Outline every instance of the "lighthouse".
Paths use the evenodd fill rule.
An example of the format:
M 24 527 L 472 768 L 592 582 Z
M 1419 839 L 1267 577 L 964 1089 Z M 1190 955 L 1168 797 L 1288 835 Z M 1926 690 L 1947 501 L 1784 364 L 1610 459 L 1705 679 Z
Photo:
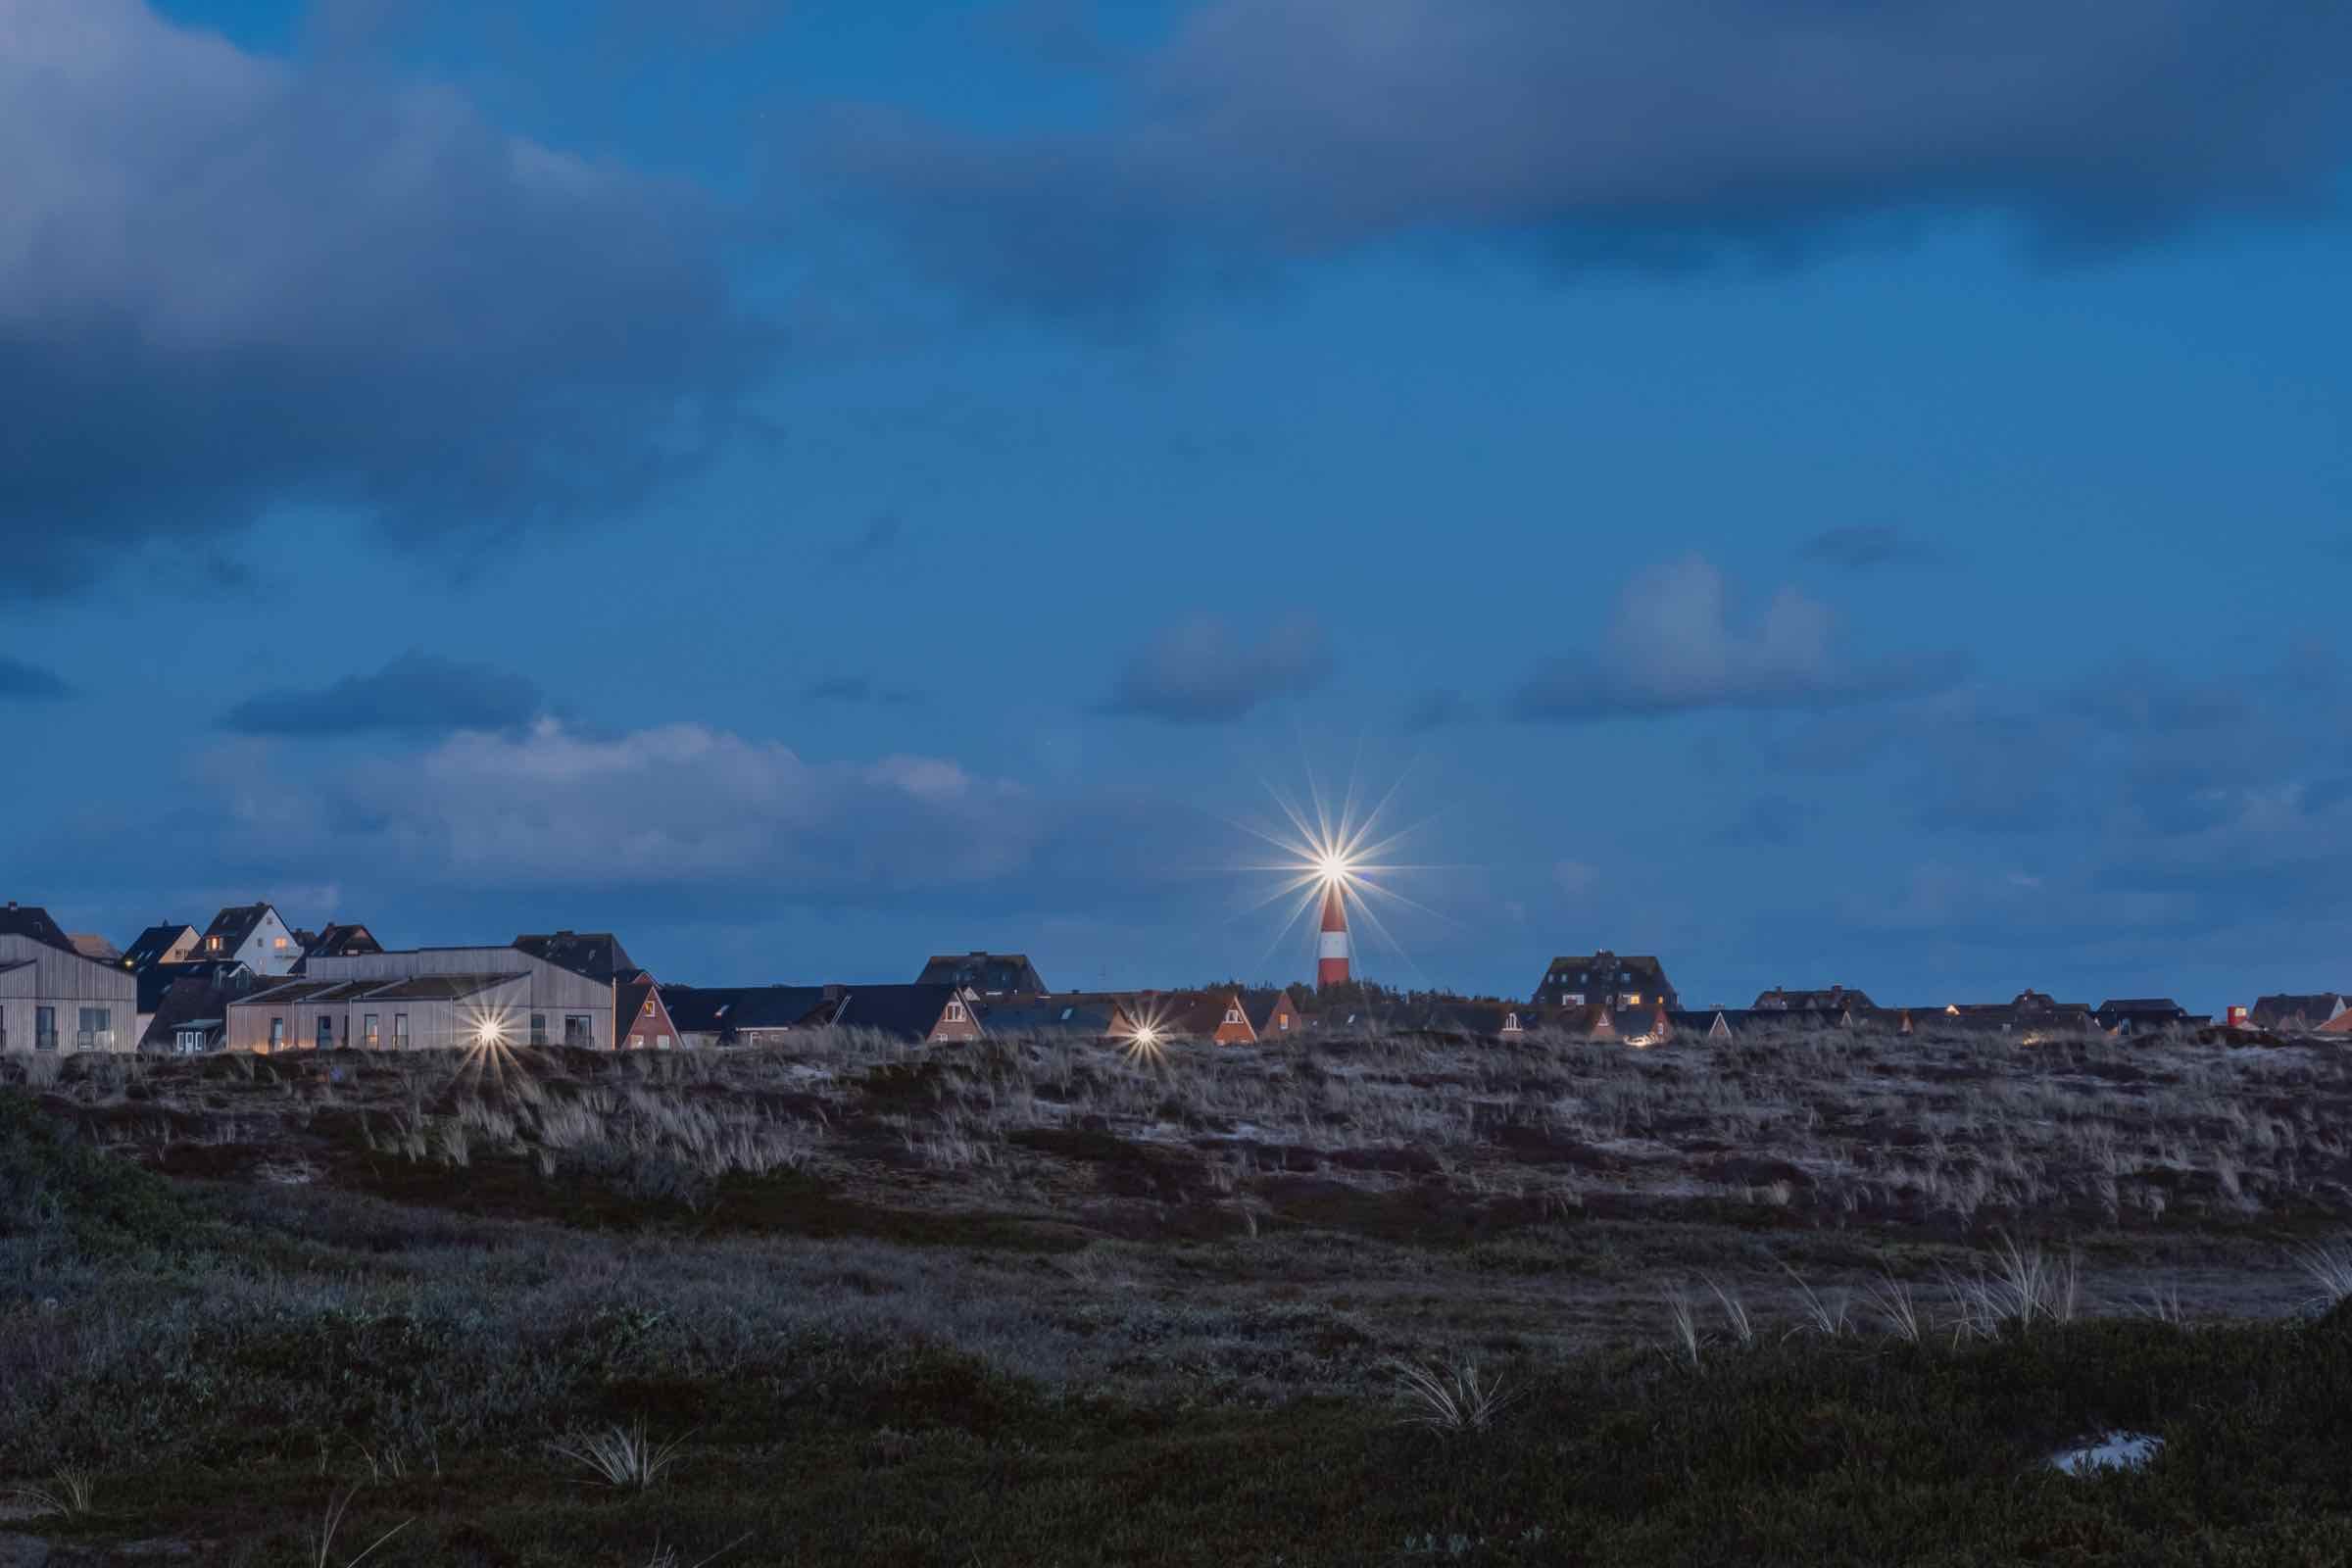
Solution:
M 1335 877 L 1327 880 L 1318 946 L 1317 986 L 1324 987 L 1348 983 L 1350 978 L 1350 944 L 1340 880 Z

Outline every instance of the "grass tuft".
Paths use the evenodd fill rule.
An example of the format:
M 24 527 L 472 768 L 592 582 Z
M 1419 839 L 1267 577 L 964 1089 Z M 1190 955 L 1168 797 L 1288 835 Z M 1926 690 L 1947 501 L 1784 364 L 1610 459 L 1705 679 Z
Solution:
M 1461 1359 L 1449 1366 L 1436 1369 L 1395 1357 L 1387 1363 L 1398 1380 L 1401 1392 L 1416 1405 L 1416 1412 L 1407 1421 L 1447 1436 L 1486 1430 L 1502 1410 L 1517 1397 L 1517 1392 L 1507 1388 L 1500 1377 L 1484 1378 L 1473 1360 Z
M 555 1452 L 591 1471 L 607 1485 L 622 1489 L 643 1490 L 652 1488 L 675 1461 L 685 1437 L 658 1445 L 649 1438 L 642 1420 L 633 1428 L 613 1427 L 602 1433 L 585 1434 L 551 1445 Z

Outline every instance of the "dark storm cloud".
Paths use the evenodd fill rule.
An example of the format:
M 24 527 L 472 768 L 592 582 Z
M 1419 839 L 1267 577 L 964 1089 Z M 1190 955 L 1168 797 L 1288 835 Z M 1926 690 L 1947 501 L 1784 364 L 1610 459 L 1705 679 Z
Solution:
M 560 525 L 617 513 L 700 462 L 728 425 L 733 400 L 769 344 L 733 315 L 707 215 L 678 191 L 501 134 L 453 94 L 268 61 L 165 22 L 133 0 L 17 0 L 0 34 L 0 144 L 12 149 L 0 225 L 0 539 L 13 560 L 0 598 L 73 594 L 145 541 L 214 552 L 264 510 L 284 501 L 346 506 L 411 544 L 474 530 Z
M 1101 710 L 1182 724 L 1210 724 L 1239 720 L 1262 704 L 1310 692 L 1326 680 L 1334 667 L 1328 641 L 1321 628 L 1310 623 L 1286 624 L 1253 634 L 1213 616 L 1201 616 L 1172 626 L 1128 661 Z
M 72 687 L 51 670 L 0 654 L 0 699 L 54 700 L 71 695 Z
M 1862 220 L 1938 210 L 2007 213 L 2058 246 L 2143 236 L 2212 213 L 2311 210 L 2330 204 L 2352 122 L 2352 10 L 2330 0 L 1995 0 L 1964 7 L 1918 0 L 1215 0 L 1192 9 L 1164 45 L 1130 71 L 1105 123 L 1088 132 L 1011 138 L 869 117 L 845 138 L 839 169 L 939 270 L 1021 303 L 1061 311 L 1101 310 L 1237 259 L 1309 255 L 1438 233 L 1523 237 L 1567 262 L 1687 265 L 1734 248 L 1783 260 Z
M 221 717 L 221 727 L 240 734 L 318 737 L 387 731 L 443 732 L 503 729 L 526 724 L 542 711 L 544 702 L 537 686 L 525 677 L 414 651 L 397 658 L 376 673 L 345 676 L 319 689 L 263 692 L 236 705 Z
M 1856 525 L 1827 529 L 1806 541 L 1799 553 L 1802 560 L 1857 571 L 1888 566 L 1925 564 L 1939 560 L 1939 552 L 1933 546 L 1909 536 L 1899 529 L 1884 525 Z
M 1776 594 L 1753 618 L 1737 615 L 1723 574 L 1706 561 L 1692 557 L 1642 573 L 1627 586 L 1599 650 L 1550 661 L 1533 673 L 1515 692 L 1510 710 L 1520 719 L 1558 722 L 1655 717 L 1714 710 L 1827 710 L 1934 692 L 1953 683 L 1962 668 L 1954 654 L 1902 654 L 1868 658 L 1838 646 L 1829 609 L 1790 589 Z
M 850 704 L 899 707 L 913 706 L 922 702 L 922 695 L 908 689 L 884 685 L 865 675 L 848 675 L 820 679 L 804 688 L 804 700 Z

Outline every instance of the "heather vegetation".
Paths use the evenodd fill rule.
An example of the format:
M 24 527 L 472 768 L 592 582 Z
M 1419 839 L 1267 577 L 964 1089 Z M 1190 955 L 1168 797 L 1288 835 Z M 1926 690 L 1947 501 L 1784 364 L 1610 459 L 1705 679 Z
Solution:
M 0 1086 L 0 1563 L 13 1532 L 64 1565 L 161 1542 L 229 1562 L 431 1564 L 1250 1562 L 2334 1562 L 2352 1552 L 2352 1318 L 2332 1304 L 2352 1291 L 2352 1069 L 2329 1048 L 1910 1039 L 1842 1032 L 1731 1046 L 1465 1045 L 1397 1038 L 1137 1053 L 1028 1040 L 923 1049 L 844 1034 L 757 1054 L 13 1059 Z M 2067 1476 L 2046 1463 L 2061 1446 L 2117 1429 L 2161 1439 L 2144 1468 Z

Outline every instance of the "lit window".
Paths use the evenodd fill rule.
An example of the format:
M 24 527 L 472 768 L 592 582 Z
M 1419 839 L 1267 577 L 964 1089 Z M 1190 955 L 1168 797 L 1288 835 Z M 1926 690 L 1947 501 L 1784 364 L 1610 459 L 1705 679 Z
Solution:
M 656 1004 L 654 999 L 649 996 L 642 1008 L 642 1015 L 649 1017 L 654 1016 L 656 1009 Z
M 283 937 L 278 937 L 273 939 L 273 944 L 274 948 L 281 950 L 287 946 L 287 939 Z

